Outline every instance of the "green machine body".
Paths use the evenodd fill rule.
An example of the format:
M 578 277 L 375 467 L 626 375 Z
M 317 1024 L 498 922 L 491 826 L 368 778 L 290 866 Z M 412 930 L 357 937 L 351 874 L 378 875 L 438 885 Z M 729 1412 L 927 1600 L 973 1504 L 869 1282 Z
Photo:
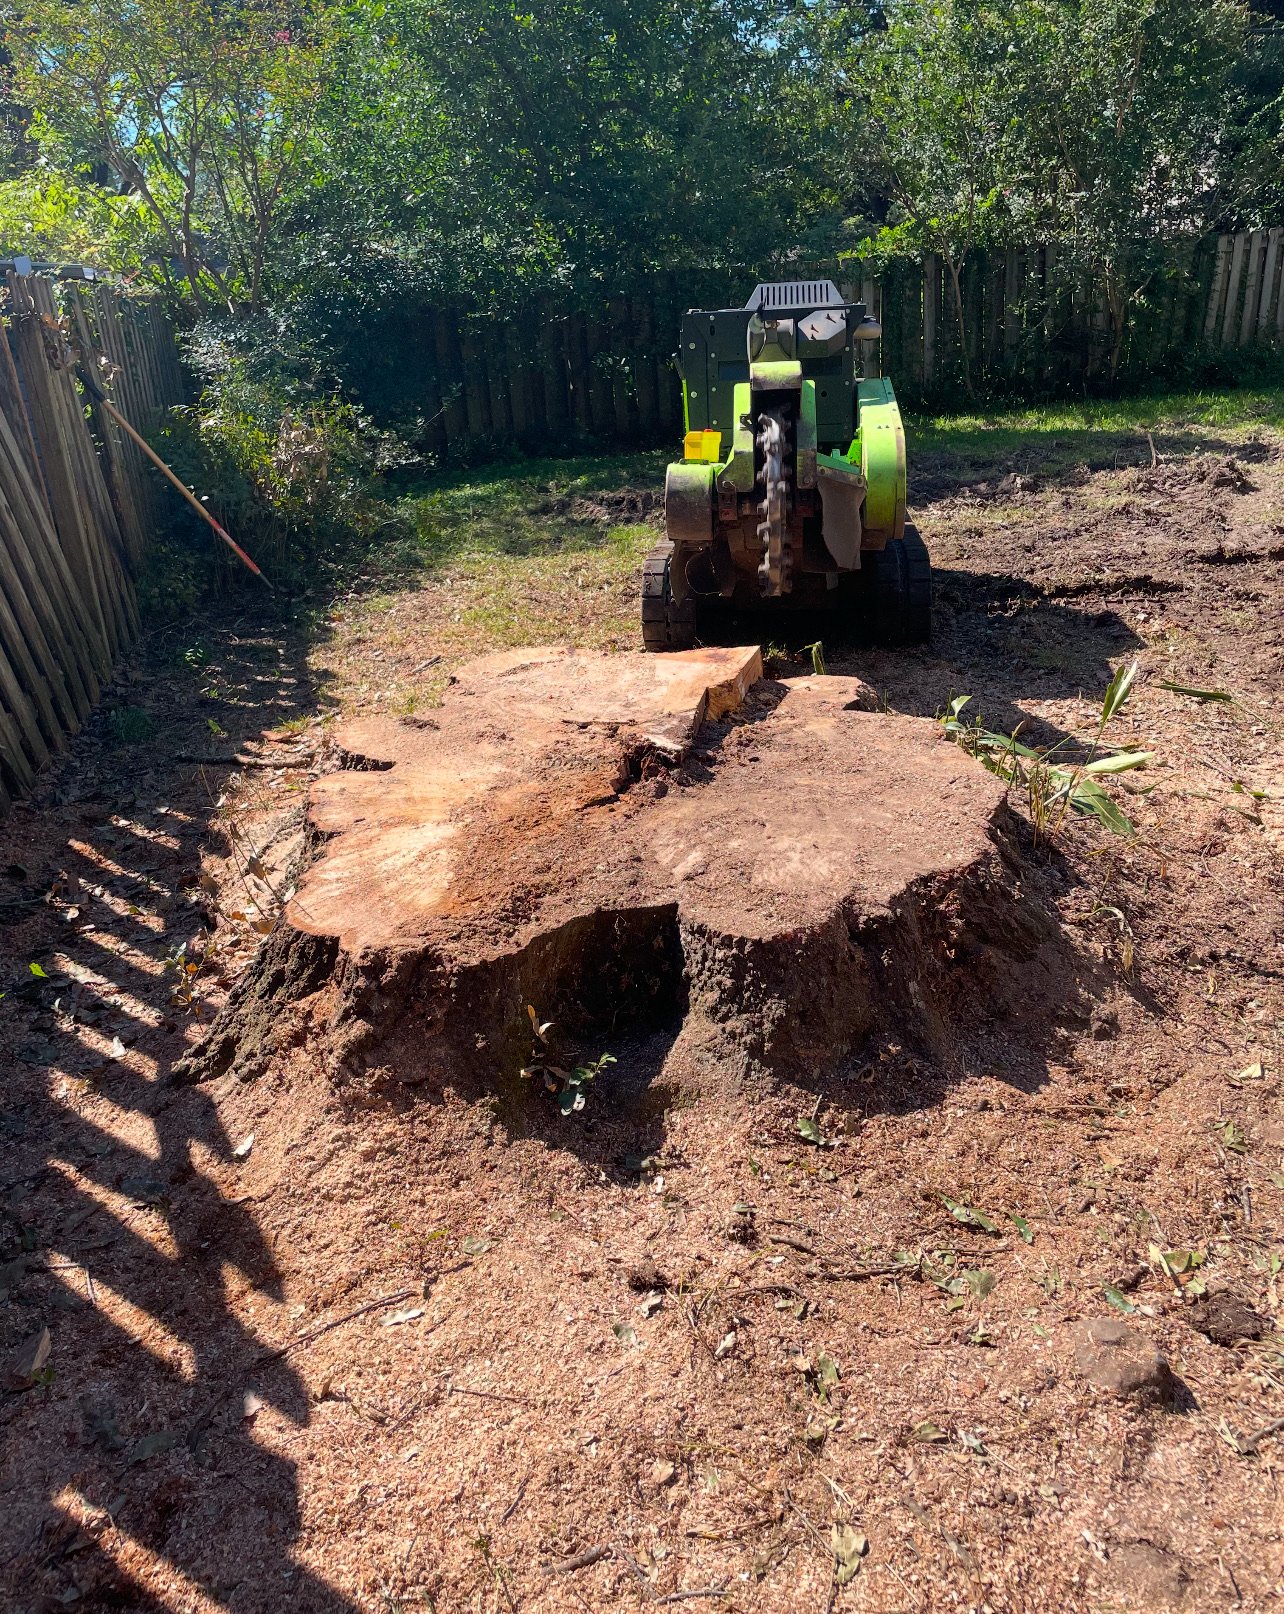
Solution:
M 678 361 L 684 407 L 683 457 L 667 468 L 664 542 L 646 559 L 642 596 L 643 637 L 648 650 L 685 649 L 697 641 L 701 602 L 716 599 L 785 609 L 827 607 L 857 614 L 885 643 L 923 640 L 930 634 L 931 582 L 928 552 L 906 516 L 906 452 L 900 409 L 890 380 L 864 375 L 866 345 L 881 338 L 881 329 L 861 302 L 845 302 L 831 280 L 760 283 L 743 308 L 689 311 L 682 317 Z

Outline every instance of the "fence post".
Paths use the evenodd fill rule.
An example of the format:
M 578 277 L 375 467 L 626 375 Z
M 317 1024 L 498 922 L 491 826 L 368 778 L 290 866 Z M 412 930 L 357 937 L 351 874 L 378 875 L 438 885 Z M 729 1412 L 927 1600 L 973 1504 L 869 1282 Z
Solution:
M 1248 269 L 1246 289 L 1237 345 L 1244 346 L 1249 342 L 1256 328 L 1263 264 L 1266 248 L 1266 230 L 1256 229 L 1251 233 L 1248 255 Z
M 1277 273 L 1281 241 L 1284 236 L 1284 229 L 1276 227 L 1270 230 L 1256 323 L 1256 340 L 1261 341 L 1266 340 L 1269 334 L 1270 318 L 1278 292 L 1277 283 Z
M 881 294 L 881 285 L 871 277 L 866 277 L 862 283 L 861 298 L 869 315 L 881 322 L 882 299 Z M 876 342 L 867 342 L 862 345 L 864 349 L 862 366 L 864 378 L 869 379 L 877 378 L 881 372 L 880 364 L 882 344 L 881 339 Z
M 1232 244 L 1230 237 L 1223 235 L 1218 238 L 1213 275 L 1209 292 L 1203 331 L 1203 338 L 1206 345 L 1212 345 L 1220 325 Z
M 1224 313 L 1221 331 L 1221 346 L 1231 346 L 1236 324 L 1236 316 L 1239 311 L 1239 296 L 1244 260 L 1248 237 L 1246 232 L 1239 232 L 1233 237 L 1233 242 Z

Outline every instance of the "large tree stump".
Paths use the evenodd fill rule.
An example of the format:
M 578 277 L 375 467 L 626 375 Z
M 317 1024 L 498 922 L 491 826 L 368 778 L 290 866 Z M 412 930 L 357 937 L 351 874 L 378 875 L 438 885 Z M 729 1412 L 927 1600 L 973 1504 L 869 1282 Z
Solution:
M 675 1055 L 725 1076 L 760 1070 L 808 1074 L 832 1065 L 881 1029 L 948 1059 L 954 1016 L 982 1014 L 1005 997 L 1014 967 L 1053 976 L 1061 966 L 1055 926 L 1025 895 L 1003 842 L 1003 786 L 924 720 L 871 712 L 859 681 L 840 677 L 763 681 L 757 650 L 708 650 L 658 657 L 537 649 L 486 657 L 464 668 L 432 718 L 352 722 L 337 737 L 348 766 L 316 781 L 307 808 L 317 848 L 279 927 L 207 1039 L 178 1073 L 196 1079 L 237 1066 L 252 1075 L 292 1031 L 287 1005 L 301 998 L 338 1080 L 506 1084 L 532 1059 L 531 1007 L 577 1049 L 601 1051 L 605 1033 L 648 1024 L 680 1028 Z

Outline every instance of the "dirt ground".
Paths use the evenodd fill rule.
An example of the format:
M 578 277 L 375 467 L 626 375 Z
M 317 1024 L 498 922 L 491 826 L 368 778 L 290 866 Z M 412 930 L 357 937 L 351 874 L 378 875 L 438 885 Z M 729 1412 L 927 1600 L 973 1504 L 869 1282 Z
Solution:
M 830 670 L 861 675 L 893 712 L 931 718 L 962 693 L 988 725 L 1041 745 L 1091 737 L 1112 668 L 1137 656 L 1142 681 L 1107 739 L 1155 758 L 1111 785 L 1137 836 L 1072 819 L 1041 840 L 1015 800 L 1021 882 L 1062 931 L 1072 960 L 1062 992 L 1031 980 L 1027 1006 L 962 1005 L 950 1062 L 880 1037 L 835 1072 L 697 1096 L 655 1082 L 668 1039 L 622 1031 L 582 1113 L 563 1118 L 535 1087 L 517 1112 L 468 1082 L 352 1094 L 331 1082 L 305 1024 L 258 1077 L 176 1086 L 169 1071 L 199 1039 L 291 895 L 308 779 L 334 764 L 323 712 L 389 707 L 486 642 L 461 643 L 454 562 L 369 613 L 354 591 L 312 640 L 242 615 L 154 635 L 38 798 L 0 824 L 1 1055 L 0 1126 L 0 1586 L 12 1610 L 599 1611 L 679 1604 L 756 1613 L 1272 1609 L 1284 1593 L 1279 1464 L 1284 1455 L 1284 1107 L 1280 1088 L 1284 899 L 1284 444 L 1271 430 L 1186 430 L 1134 437 L 1033 444 L 1008 457 L 935 452 L 915 460 L 910 495 L 937 569 L 937 637 L 929 649 L 890 653 L 827 642 Z M 627 567 L 601 568 L 586 545 L 573 637 L 612 643 L 631 607 Z M 1103 1389 L 1077 1327 L 1096 1318 L 1124 1324 L 1167 1360 L 1164 1372 L 1137 1347 L 1131 1384 Z

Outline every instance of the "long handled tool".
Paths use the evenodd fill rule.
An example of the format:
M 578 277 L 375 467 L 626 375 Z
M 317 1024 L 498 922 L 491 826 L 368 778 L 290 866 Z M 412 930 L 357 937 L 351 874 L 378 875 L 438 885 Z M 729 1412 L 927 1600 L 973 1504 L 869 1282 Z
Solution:
M 98 400 L 107 413 L 128 435 L 174 487 L 211 527 L 218 536 L 256 576 L 260 577 L 269 588 L 272 584 L 249 555 L 228 533 L 111 402 L 103 395 Z
M 173 486 L 253 574 L 261 579 L 270 589 L 273 585 L 252 558 L 228 533 L 108 398 L 93 373 L 91 365 L 83 360 L 76 365 L 76 373 L 89 395 L 130 438 Z

